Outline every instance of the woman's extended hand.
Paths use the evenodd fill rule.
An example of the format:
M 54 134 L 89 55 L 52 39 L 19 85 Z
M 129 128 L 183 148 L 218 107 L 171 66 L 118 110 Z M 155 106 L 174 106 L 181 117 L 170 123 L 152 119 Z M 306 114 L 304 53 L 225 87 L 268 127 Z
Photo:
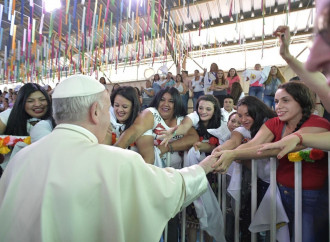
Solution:
M 285 155 L 293 150 L 295 150 L 294 149 L 300 141 L 299 137 L 296 135 L 290 134 L 292 135 L 287 136 L 282 139 L 278 141 L 273 143 L 263 144 L 261 148 L 258 149 L 258 153 L 261 153 L 266 150 L 276 149 L 280 149 L 282 150 L 278 153 L 277 158 L 280 159 Z
M 162 140 L 162 143 L 161 141 L 160 145 L 164 145 L 165 147 L 167 146 L 169 141 L 173 138 L 174 135 L 175 137 L 175 131 L 177 130 L 178 126 L 176 126 L 174 127 L 160 132 L 160 135 L 157 135 L 157 139 Z
M 232 150 L 224 150 L 226 151 L 214 152 L 211 154 L 219 159 L 213 164 L 214 171 L 217 172 L 226 173 L 229 167 L 235 159 L 234 151 Z

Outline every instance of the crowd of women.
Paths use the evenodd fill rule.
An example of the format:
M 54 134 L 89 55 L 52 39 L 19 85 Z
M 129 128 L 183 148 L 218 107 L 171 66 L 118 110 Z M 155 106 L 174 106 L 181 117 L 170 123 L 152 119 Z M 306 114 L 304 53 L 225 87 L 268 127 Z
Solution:
M 284 138 L 297 141 L 292 149 L 303 149 L 304 135 L 329 132 L 330 124 L 326 119 L 313 114 L 315 107 L 315 94 L 304 84 L 298 81 L 286 82 L 277 67 L 271 67 L 268 78 L 264 80 L 264 85 L 254 87 L 264 87 L 263 102 L 258 94 L 245 96 L 239 83 L 240 79 L 235 69 L 231 68 L 226 79 L 224 72 L 218 68 L 217 64 L 213 63 L 209 70 L 204 70 L 203 76 L 196 70 L 192 81 L 187 80 L 187 74 L 174 76 L 169 72 L 165 80 L 161 80 L 156 73 L 152 81 L 146 81 L 146 87 L 140 90 L 129 86 L 116 86 L 109 96 L 111 103 L 110 113 L 111 127 L 104 131 L 108 133 L 104 143 L 139 152 L 147 163 L 161 167 L 181 168 L 195 164 L 211 154 L 219 157 L 217 170 L 229 174 L 229 190 L 235 174 L 240 170 L 242 195 L 241 220 L 241 241 L 249 241 L 250 237 L 249 227 L 250 223 L 250 166 L 252 157 L 258 159 L 258 203 L 260 203 L 269 185 L 269 156 L 277 156 L 280 146 L 262 145 L 271 142 L 279 141 Z M 36 141 L 49 133 L 55 126 L 52 116 L 51 99 L 46 90 L 37 84 L 28 83 L 21 87 L 12 108 L 0 113 L 0 134 L 19 136 L 31 136 L 32 141 Z M 327 166 L 327 153 L 320 150 L 321 154 L 311 162 L 305 157 L 302 162 L 302 221 L 304 241 L 327 241 L 329 222 L 327 216 L 328 207 Z M 233 227 L 227 224 L 224 232 L 223 216 L 231 217 L 230 211 L 221 211 L 216 200 L 218 189 L 218 176 L 211 173 L 208 177 L 210 186 L 206 194 L 201 197 L 202 203 L 196 201 L 187 208 L 187 233 L 189 241 L 197 241 L 197 230 L 201 228 L 205 231 L 206 241 L 233 240 Z M 280 154 L 277 171 L 277 181 L 284 208 L 289 220 L 290 237 L 294 236 L 293 228 L 294 218 L 294 170 L 291 155 Z M 174 214 L 168 225 L 168 241 L 177 241 L 180 234 L 180 216 Z M 187 115 L 186 95 L 188 88 L 193 94 L 194 111 Z M 226 99 L 231 99 L 235 109 L 224 115 L 221 109 L 224 105 Z M 1 163 L 3 170 L 10 157 L 4 155 Z M 282 48 L 286 48 L 288 44 L 282 35 Z M 302 69 L 293 69 L 300 75 L 305 76 Z M 281 51 L 283 58 L 288 59 L 288 53 Z M 287 34 L 287 28 L 278 32 Z M 310 154 L 312 150 L 308 149 L 304 152 Z M 230 193 L 234 200 L 236 194 Z

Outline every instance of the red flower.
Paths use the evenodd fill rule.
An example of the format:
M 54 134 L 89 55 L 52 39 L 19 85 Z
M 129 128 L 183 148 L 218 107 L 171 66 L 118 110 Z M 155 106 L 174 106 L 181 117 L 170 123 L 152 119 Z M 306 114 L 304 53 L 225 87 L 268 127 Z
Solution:
M 203 140 L 203 136 L 200 136 L 199 139 L 200 142 L 204 141 Z
M 214 137 L 211 137 L 209 140 L 209 144 L 213 145 L 217 145 L 218 143 L 218 139 Z
M 112 144 L 115 144 L 116 142 L 116 134 L 114 133 L 112 133 Z
M 21 138 L 17 138 L 19 139 L 15 139 L 13 142 L 13 145 L 11 146 L 15 146 L 17 142 L 23 142 L 25 141 Z
M 323 158 L 325 154 L 324 155 L 324 151 L 317 149 L 312 149 L 310 152 L 310 158 L 313 160 L 319 160 Z

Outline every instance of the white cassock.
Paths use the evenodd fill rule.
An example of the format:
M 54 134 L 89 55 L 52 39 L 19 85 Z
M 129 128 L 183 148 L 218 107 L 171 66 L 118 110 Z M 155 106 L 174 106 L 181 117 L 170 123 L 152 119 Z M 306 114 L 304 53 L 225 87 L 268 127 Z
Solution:
M 2 242 L 22 241 L 26 242 L 51 241 L 76 241 L 83 242 L 96 241 L 119 242 L 123 241 L 146 242 L 152 242 L 159 241 L 162 232 L 169 219 L 177 214 L 183 206 L 187 206 L 205 191 L 208 183 L 203 169 L 197 165 L 179 170 L 171 168 L 161 169 L 155 166 L 146 164 L 140 155 L 135 152 L 109 146 L 98 144 L 97 138 L 89 131 L 79 126 L 67 124 L 59 124 L 52 133 L 18 152 L 7 167 L 0 181 L 0 233 Z

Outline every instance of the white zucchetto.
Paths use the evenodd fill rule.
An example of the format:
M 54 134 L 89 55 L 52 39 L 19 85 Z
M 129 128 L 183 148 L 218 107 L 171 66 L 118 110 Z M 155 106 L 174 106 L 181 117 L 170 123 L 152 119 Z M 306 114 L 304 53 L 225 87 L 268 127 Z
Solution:
M 104 85 L 103 85 L 96 80 L 95 81 L 92 77 L 85 75 L 74 75 L 69 77 L 61 82 L 56 86 L 53 95 L 52 93 L 52 98 L 64 98 L 73 97 L 86 96 L 98 93 L 103 92 L 105 89 Z

